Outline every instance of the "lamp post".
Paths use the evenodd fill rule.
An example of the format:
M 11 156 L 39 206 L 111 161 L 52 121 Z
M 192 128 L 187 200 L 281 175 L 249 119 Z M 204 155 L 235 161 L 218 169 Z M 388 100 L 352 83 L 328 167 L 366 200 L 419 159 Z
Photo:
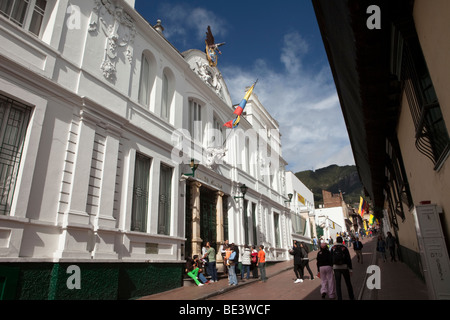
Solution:
M 195 162 L 194 158 L 192 158 L 189 164 L 190 167 L 192 171 L 192 173 L 188 173 L 182 174 L 186 176 L 190 176 L 194 177 L 195 176 L 195 172 L 197 169 L 199 165 L 199 164 Z
M 247 193 L 248 187 L 244 184 L 243 184 L 238 188 L 240 188 L 242 195 L 243 196 L 234 196 L 234 199 L 238 199 L 240 198 L 244 199 L 245 197 L 246 191 Z
M 290 193 L 288 195 L 288 200 L 285 200 L 285 203 L 289 202 L 289 204 L 292 200 L 293 195 L 294 194 Z

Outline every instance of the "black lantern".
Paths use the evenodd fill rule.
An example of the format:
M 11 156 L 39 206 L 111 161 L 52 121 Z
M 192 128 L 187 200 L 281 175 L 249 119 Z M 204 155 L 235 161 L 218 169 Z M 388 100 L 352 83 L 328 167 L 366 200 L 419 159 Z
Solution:
M 243 196 L 235 196 L 234 199 L 243 198 L 243 200 L 248 189 L 248 187 L 244 184 L 243 184 L 238 188 L 240 188 L 242 195 Z
M 195 172 L 197 169 L 199 165 L 200 164 L 196 163 L 194 158 L 191 158 L 191 160 L 189 164 L 190 167 L 192 171 L 192 173 L 187 173 L 183 174 L 186 176 L 190 176 L 194 177 L 195 176 Z
M 285 200 L 285 203 L 289 202 L 290 203 L 292 199 L 293 195 L 294 194 L 290 193 L 288 195 L 288 199 L 290 200 Z

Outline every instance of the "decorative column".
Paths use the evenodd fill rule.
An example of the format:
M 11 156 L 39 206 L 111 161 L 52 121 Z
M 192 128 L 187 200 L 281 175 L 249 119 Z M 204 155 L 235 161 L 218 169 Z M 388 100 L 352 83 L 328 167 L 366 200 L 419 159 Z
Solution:
M 309 220 L 310 218 L 310 223 L 313 227 L 312 234 L 313 232 L 312 236 L 318 238 L 317 236 L 317 232 L 316 228 L 315 217 L 313 213 L 312 215 L 310 211 Z
M 216 241 L 217 245 L 216 260 L 216 266 L 220 266 L 223 265 L 223 261 L 221 253 L 219 249 L 220 247 L 224 242 L 225 241 L 224 236 L 224 224 L 223 219 L 224 215 L 223 208 L 223 198 L 224 194 L 222 191 L 218 191 L 217 194 L 216 215 Z
M 202 184 L 196 181 L 191 184 L 191 197 L 192 219 L 192 255 L 198 254 L 199 256 L 201 253 L 201 248 L 202 240 L 200 236 L 200 204 L 201 206 L 200 199 L 200 188 Z

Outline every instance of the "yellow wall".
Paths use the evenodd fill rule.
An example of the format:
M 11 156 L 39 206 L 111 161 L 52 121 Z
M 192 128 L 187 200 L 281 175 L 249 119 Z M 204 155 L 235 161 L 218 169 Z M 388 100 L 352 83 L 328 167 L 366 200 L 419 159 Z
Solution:
M 436 91 L 447 128 L 450 133 L 450 92 L 449 88 L 450 80 L 450 20 L 447 16 L 450 12 L 450 0 L 415 0 L 414 17 L 419 38 L 434 86 Z M 439 171 L 435 171 L 433 163 L 415 148 L 415 130 L 406 97 L 403 97 L 397 132 L 406 172 L 414 204 L 419 205 L 421 201 L 429 201 L 442 207 L 445 216 L 443 228 L 450 234 L 450 158 L 447 159 Z M 409 225 L 403 231 L 400 223 L 400 234 L 406 237 L 408 243 L 411 237 L 409 229 L 411 229 Z M 414 219 L 408 212 L 406 220 L 411 220 L 414 227 Z

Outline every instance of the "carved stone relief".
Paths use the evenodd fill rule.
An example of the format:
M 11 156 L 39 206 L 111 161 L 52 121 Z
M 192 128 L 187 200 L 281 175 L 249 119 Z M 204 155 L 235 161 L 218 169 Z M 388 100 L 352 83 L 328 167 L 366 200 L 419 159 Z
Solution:
M 95 6 L 92 12 L 88 31 L 92 34 L 95 34 L 100 29 L 102 30 L 107 39 L 105 47 L 105 54 L 102 63 L 100 67 L 105 78 L 111 80 L 116 80 L 116 63 L 118 59 L 118 55 L 120 48 L 126 47 L 125 52 L 126 57 L 130 64 L 133 60 L 133 52 L 132 45 L 134 41 L 136 30 L 134 21 L 129 14 L 124 11 L 122 7 L 116 5 L 110 0 L 95 0 Z
M 206 161 L 205 166 L 210 169 L 215 171 L 216 169 L 217 171 L 218 166 L 221 162 L 222 159 L 226 154 L 227 149 L 223 147 L 208 147 L 206 151 Z
M 223 92 L 222 77 L 221 73 L 214 68 L 208 65 L 208 61 L 197 58 L 195 61 L 194 67 L 192 69 L 208 86 L 212 88 L 221 99 L 224 99 Z

